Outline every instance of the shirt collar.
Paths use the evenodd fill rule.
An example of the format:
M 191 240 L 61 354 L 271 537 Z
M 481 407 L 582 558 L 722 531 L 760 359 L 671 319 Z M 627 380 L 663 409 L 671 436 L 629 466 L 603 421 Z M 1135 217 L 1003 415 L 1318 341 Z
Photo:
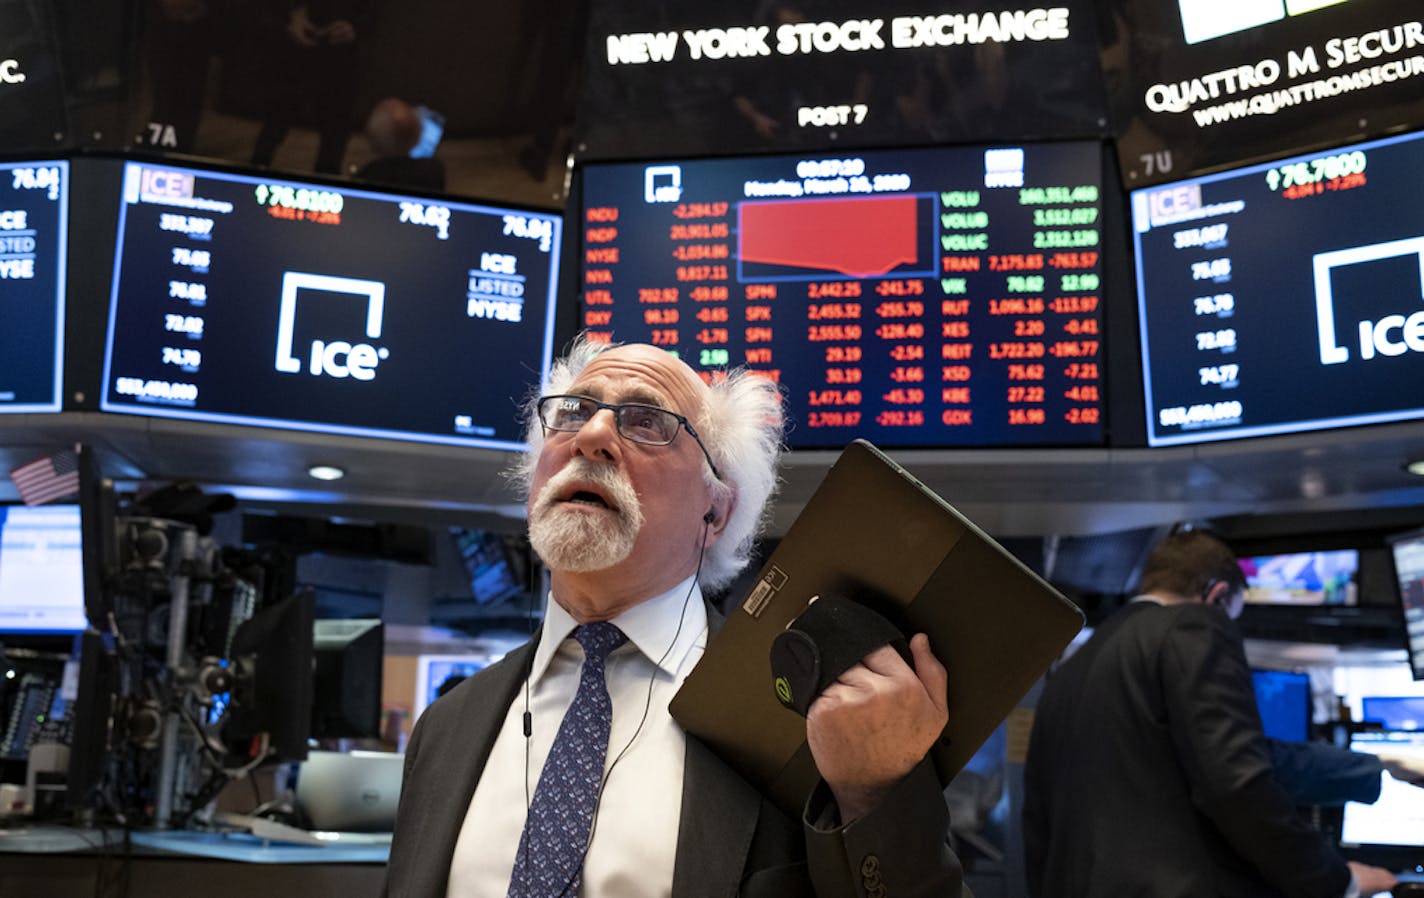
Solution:
M 612 620 L 645 657 L 667 675 L 676 676 L 688 651 L 694 644 L 705 643 L 707 616 L 700 587 L 694 577 L 690 577 L 663 593 L 630 607 Z M 565 640 L 579 624 L 550 594 L 547 601 L 541 636 L 530 672 L 530 682 L 538 682 Z
M 1130 600 L 1129 604 L 1134 603 L 1150 603 L 1165 607 L 1168 603 L 1158 596 L 1150 594 L 1139 594 Z

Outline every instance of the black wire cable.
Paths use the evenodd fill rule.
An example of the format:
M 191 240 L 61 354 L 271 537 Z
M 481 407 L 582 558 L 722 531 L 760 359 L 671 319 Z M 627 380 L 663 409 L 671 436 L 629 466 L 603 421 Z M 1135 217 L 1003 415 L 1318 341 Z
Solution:
M 608 766 L 600 782 L 588 835 L 573 873 L 554 898 L 565 898 L 575 880 L 579 879 L 596 831 L 602 796 L 613 771 L 629 750 L 642 730 L 649 716 L 652 696 L 658 672 L 678 642 L 682 630 L 687 608 L 693 593 L 697 589 L 706 546 L 706 539 L 711 521 L 704 518 L 704 531 L 699 552 L 698 562 L 690 586 L 683 600 L 675 633 L 668 647 L 654 665 L 650 674 L 644 707 L 638 724 L 633 733 Z M 528 743 L 526 739 L 526 769 L 528 764 Z M 528 812 L 526 805 L 526 821 Z

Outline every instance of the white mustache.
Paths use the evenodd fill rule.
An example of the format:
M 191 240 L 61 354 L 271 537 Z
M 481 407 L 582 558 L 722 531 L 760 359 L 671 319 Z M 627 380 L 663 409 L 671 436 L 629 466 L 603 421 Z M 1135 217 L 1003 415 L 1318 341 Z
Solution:
M 642 521 L 641 507 L 636 491 L 620 471 L 611 465 L 593 462 L 581 457 L 576 457 L 545 483 L 535 502 L 534 513 L 541 514 L 558 504 L 561 496 L 574 484 L 585 484 L 597 487 L 607 496 L 615 512 L 631 519 L 639 526 Z

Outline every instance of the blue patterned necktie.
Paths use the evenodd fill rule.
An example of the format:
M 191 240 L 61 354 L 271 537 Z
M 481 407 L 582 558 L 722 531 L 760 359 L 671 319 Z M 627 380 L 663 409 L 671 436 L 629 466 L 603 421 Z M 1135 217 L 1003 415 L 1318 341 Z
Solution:
M 507 898 L 553 898 L 576 895 L 603 773 L 611 722 L 611 702 L 605 682 L 604 663 L 608 654 L 627 639 L 613 623 L 597 622 L 576 627 L 572 634 L 586 653 L 576 694 L 562 722 L 535 789 L 511 877 Z

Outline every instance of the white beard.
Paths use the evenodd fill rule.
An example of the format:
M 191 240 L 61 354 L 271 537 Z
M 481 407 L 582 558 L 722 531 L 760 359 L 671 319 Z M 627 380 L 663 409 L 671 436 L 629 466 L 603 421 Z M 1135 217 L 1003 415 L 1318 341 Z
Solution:
M 626 559 L 631 553 L 644 520 L 637 494 L 623 475 L 610 465 L 575 457 L 544 485 L 531 508 L 529 516 L 529 538 L 532 547 L 551 569 L 572 572 L 589 572 L 607 569 Z M 595 484 L 608 496 L 615 511 L 611 516 L 585 512 L 557 499 L 572 482 Z

